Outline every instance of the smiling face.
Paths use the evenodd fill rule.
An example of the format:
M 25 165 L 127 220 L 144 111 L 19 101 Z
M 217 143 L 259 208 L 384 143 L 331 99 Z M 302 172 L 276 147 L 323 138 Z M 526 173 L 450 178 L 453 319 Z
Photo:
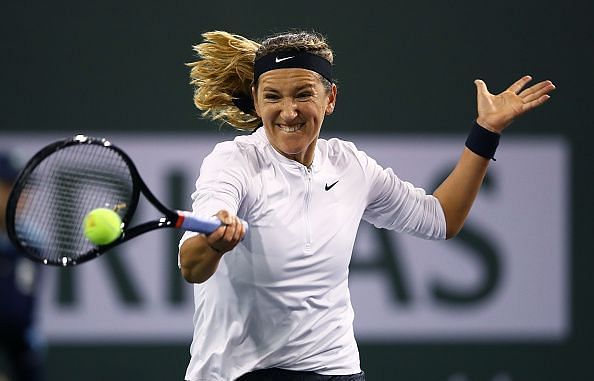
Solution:
M 253 98 L 257 114 L 262 120 L 267 137 L 273 147 L 284 156 L 307 166 L 312 164 L 316 144 L 325 115 L 329 115 L 333 112 L 336 100 L 336 87 L 334 83 L 329 91 L 322 84 L 319 74 L 309 70 L 298 68 L 287 68 L 268 71 L 259 77 L 257 89 L 253 89 Z

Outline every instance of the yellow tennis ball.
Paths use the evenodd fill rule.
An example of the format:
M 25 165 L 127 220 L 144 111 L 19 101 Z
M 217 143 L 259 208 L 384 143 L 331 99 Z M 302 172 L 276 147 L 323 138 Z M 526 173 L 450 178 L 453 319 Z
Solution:
M 85 217 L 83 222 L 84 234 L 89 241 L 97 245 L 106 245 L 116 240 L 122 233 L 122 229 L 121 227 L 122 221 L 119 215 L 113 210 L 106 208 L 97 208 L 89 212 Z

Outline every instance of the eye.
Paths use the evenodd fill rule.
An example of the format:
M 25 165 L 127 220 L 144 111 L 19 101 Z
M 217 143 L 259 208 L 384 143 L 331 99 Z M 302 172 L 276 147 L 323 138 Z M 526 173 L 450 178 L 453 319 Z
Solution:
M 308 91 L 304 91 L 297 94 L 297 98 L 302 100 L 311 98 L 313 95 L 312 93 Z
M 264 93 L 264 99 L 270 101 L 274 101 L 280 99 L 280 96 L 278 94 L 272 93 Z

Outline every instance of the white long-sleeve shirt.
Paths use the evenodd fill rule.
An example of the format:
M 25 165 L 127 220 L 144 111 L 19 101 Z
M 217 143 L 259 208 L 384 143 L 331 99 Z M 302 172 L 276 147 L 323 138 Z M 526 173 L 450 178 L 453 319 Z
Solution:
M 445 217 L 437 199 L 397 177 L 391 169 L 384 169 L 351 143 L 336 139 L 318 139 L 313 164 L 308 168 L 279 154 L 268 141 L 263 127 L 251 135 L 238 137 L 233 141 L 220 143 L 204 161 L 193 194 L 193 214 L 210 217 L 223 208 L 247 221 L 249 229 L 243 241 L 223 256 L 215 274 L 204 283 L 194 285 L 194 334 L 186 380 L 232 380 L 252 370 L 271 367 L 314 372 L 326 375 L 346 375 L 360 372 L 359 355 L 353 332 L 353 313 L 348 286 L 348 268 L 359 223 L 362 218 L 379 227 L 408 233 L 428 239 L 445 239 Z M 187 231 L 181 242 L 195 234 Z

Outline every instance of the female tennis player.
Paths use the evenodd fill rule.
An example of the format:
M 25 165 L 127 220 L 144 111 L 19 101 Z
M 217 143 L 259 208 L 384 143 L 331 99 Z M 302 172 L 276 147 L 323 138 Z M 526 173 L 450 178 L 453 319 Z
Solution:
M 445 239 L 455 236 L 462 226 L 480 187 L 502 132 L 516 117 L 546 102 L 554 86 L 549 80 L 524 88 L 532 78 L 524 76 L 499 95 L 491 94 L 482 80 L 476 80 L 478 115 L 456 167 L 445 181 L 431 195 L 398 178 L 391 169 L 384 169 L 352 143 L 336 139 L 319 139 L 324 117 L 333 113 L 337 98 L 337 90 L 332 73 L 333 53 L 324 38 L 316 33 L 296 32 L 275 35 L 260 43 L 224 32 L 210 32 L 203 35 L 206 40 L 194 47 L 200 59 L 190 64 L 195 104 L 209 118 L 222 121 L 252 133 L 217 145 L 203 162 L 192 198 L 194 214 L 205 216 L 216 215 L 226 224 L 208 236 L 186 232 L 180 243 L 180 264 L 183 277 L 194 285 L 195 301 L 194 334 L 186 380 L 365 380 L 353 331 L 354 314 L 348 290 L 348 268 L 356 234 L 361 218 L 379 227 L 430 239 Z M 249 222 L 247 233 L 238 218 Z

